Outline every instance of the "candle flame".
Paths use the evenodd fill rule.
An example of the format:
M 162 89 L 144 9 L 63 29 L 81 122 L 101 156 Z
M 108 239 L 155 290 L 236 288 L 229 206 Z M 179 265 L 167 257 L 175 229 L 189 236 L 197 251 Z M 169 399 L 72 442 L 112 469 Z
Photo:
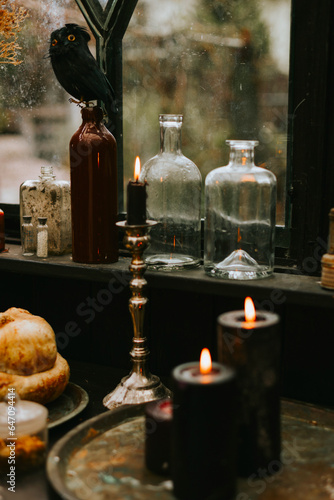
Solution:
M 256 313 L 254 304 L 251 298 L 250 297 L 246 297 L 244 305 L 245 314 L 245 318 L 246 322 L 254 322 L 256 319 Z
M 210 352 L 207 348 L 203 348 L 205 349 L 202 349 L 200 359 L 200 373 L 203 374 L 207 374 L 211 372 L 212 368 L 212 362 Z
M 247 164 L 246 163 L 247 160 L 245 156 L 243 156 L 242 159 L 242 164 L 243 166 Z
M 141 168 L 140 159 L 138 155 L 135 160 L 134 175 L 135 181 L 138 181 L 139 179 Z

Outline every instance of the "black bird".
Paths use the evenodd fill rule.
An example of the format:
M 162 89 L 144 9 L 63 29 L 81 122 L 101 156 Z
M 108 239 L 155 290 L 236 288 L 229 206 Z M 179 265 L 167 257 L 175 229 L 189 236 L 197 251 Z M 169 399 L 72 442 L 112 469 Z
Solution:
M 93 100 L 101 100 L 105 105 L 109 120 L 111 120 L 111 114 L 117 112 L 115 100 L 115 95 L 112 87 L 106 76 L 100 68 L 88 47 L 90 36 L 86 29 L 76 24 L 66 24 L 65 26 L 52 32 L 50 40 L 49 54 L 54 72 L 57 79 L 63 88 L 72 96 L 81 102 L 85 102 Z

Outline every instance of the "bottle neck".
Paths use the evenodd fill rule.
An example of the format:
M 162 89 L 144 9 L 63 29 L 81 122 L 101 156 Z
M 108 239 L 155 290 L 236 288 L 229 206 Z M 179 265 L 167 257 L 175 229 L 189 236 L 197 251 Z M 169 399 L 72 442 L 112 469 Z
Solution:
M 255 140 L 227 140 L 226 142 L 230 147 L 230 159 L 229 166 L 233 168 L 237 168 L 242 167 L 248 169 L 252 168 L 254 165 L 254 149 L 259 143 Z
M 53 167 L 51 166 L 43 166 L 42 168 L 41 166 L 41 171 L 40 176 L 39 176 L 41 180 L 46 180 L 55 179 L 56 176 L 53 173 Z
M 181 129 L 174 127 L 169 127 L 161 126 L 160 145 L 160 149 L 162 153 L 172 153 L 176 154 L 181 152 Z
M 160 149 L 161 153 L 172 153 L 177 154 L 181 153 L 181 130 L 183 118 L 182 115 L 159 115 L 160 127 Z
M 87 123 L 93 123 L 99 125 L 101 122 L 103 118 L 103 113 L 102 109 L 98 106 L 93 106 L 95 107 L 86 107 L 81 110 L 82 119 L 83 121 L 83 125 Z
M 251 168 L 254 164 L 254 149 L 252 148 L 247 148 L 243 149 L 235 148 L 232 147 L 230 153 L 230 165 L 236 167 L 247 167 Z

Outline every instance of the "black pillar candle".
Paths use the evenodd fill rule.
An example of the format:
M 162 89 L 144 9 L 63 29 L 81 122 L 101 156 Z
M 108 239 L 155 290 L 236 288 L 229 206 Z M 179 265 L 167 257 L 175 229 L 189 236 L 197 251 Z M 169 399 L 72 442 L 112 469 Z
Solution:
M 260 470 L 267 469 L 270 462 L 279 464 L 281 447 L 280 430 L 280 386 L 279 382 L 280 366 L 280 340 L 279 317 L 273 313 L 260 311 L 253 320 L 246 320 L 244 311 L 240 310 L 222 314 L 218 318 L 218 358 L 220 362 L 236 370 L 237 376 L 240 412 L 239 419 L 238 474 L 247 477 L 253 474 L 261 474 Z
M 172 399 L 163 399 L 148 403 L 145 408 L 145 413 L 146 417 L 145 422 L 145 463 L 147 468 L 158 474 L 167 475 L 170 473 L 170 450 L 171 428 L 173 415 L 172 410 Z
M 173 408 L 171 462 L 172 476 L 174 487 L 174 495 L 180 500 L 231 500 L 236 492 L 236 449 L 237 445 L 236 426 L 236 388 L 234 371 L 217 363 L 212 363 L 212 370 L 207 374 L 201 374 L 199 367 L 199 363 L 194 362 L 181 365 L 172 371 L 174 397 L 173 402 Z
M 127 187 L 127 225 L 145 225 L 146 221 L 146 199 L 147 195 L 146 190 L 146 182 L 139 182 L 140 164 L 139 157 L 137 157 L 135 167 L 135 181 L 130 180 Z

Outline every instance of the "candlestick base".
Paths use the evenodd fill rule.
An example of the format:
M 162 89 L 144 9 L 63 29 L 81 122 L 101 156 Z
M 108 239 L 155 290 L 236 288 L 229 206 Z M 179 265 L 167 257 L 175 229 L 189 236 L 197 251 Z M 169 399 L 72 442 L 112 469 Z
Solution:
M 133 276 L 129 284 L 132 295 L 129 301 L 129 308 L 133 323 L 134 333 L 132 349 L 130 353 L 133 364 L 132 370 L 128 376 L 123 378 L 116 388 L 104 397 L 103 403 L 107 408 L 112 409 L 124 405 L 138 404 L 163 398 L 170 398 L 172 395 L 171 391 L 162 384 L 159 378 L 148 371 L 147 364 L 147 360 L 149 356 L 149 351 L 146 345 L 146 338 L 143 334 L 144 313 L 146 305 L 148 301 L 143 292 L 147 283 L 143 276 L 146 269 L 145 263 L 142 257 L 144 250 L 149 246 L 150 238 L 148 234 L 150 228 L 157 223 L 154 221 L 146 221 L 145 225 L 130 225 L 125 222 L 118 222 L 117 225 L 125 230 L 124 243 L 126 247 L 131 251 L 132 256 L 132 260 L 129 268 Z
M 169 398 L 172 396 L 172 392 L 161 383 L 160 378 L 152 374 L 148 378 L 132 372 L 128 376 L 124 377 L 114 390 L 104 397 L 103 403 L 107 408 L 112 409 L 124 405 L 138 404 L 164 398 Z

